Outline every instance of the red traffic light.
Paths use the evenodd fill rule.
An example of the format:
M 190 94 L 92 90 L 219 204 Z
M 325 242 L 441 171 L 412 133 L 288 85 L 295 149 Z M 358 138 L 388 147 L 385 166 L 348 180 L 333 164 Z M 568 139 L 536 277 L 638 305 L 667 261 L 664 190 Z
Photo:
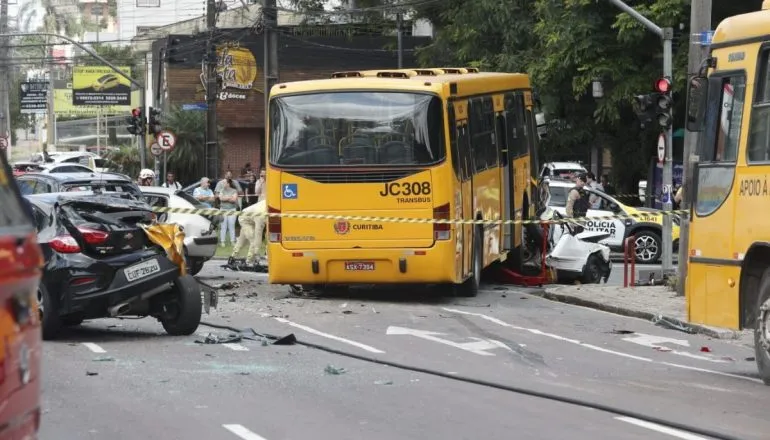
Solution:
M 139 108 L 133 108 L 131 112 L 133 117 L 139 117 L 141 114 L 141 109 Z
M 672 88 L 672 84 L 670 80 L 669 79 L 664 77 L 659 79 L 655 82 L 655 90 L 659 93 L 668 93 L 670 92 Z

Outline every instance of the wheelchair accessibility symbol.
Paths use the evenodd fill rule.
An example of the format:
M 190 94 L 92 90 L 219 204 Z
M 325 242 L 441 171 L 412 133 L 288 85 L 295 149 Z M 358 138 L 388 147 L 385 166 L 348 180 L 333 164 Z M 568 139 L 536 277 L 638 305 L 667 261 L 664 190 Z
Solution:
M 297 184 L 293 183 L 288 184 L 282 184 L 282 199 L 297 199 L 298 195 Z

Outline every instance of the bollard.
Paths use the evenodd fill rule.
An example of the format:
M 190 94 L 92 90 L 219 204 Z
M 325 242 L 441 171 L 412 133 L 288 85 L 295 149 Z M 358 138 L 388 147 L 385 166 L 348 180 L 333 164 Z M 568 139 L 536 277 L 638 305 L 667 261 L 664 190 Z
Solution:
M 635 283 L 635 236 L 630 236 L 625 239 L 624 246 L 624 287 L 629 287 L 629 264 L 630 266 L 630 284 L 632 288 Z

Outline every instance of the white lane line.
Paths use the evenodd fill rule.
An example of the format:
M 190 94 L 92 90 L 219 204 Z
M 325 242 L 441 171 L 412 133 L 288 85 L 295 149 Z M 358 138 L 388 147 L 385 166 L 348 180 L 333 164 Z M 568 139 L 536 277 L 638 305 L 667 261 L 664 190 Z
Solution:
M 266 440 L 265 438 L 251 431 L 243 426 L 239 424 L 223 424 L 222 426 L 240 438 L 244 440 Z
M 85 343 L 81 343 L 90 350 L 95 353 L 106 353 L 106 350 L 94 343 L 87 342 Z
M 222 345 L 235 351 L 248 351 L 250 350 L 246 347 L 240 344 L 236 343 L 223 343 Z
M 671 428 L 657 424 L 633 418 L 629 417 L 615 417 L 616 420 L 632 424 L 642 428 L 644 428 L 675 437 L 686 440 L 707 440 L 706 438 L 683 431 Z
M 570 343 L 593 350 L 644 362 L 654 363 L 682 369 L 697 371 L 711 374 L 734 378 L 745 380 L 757 383 L 762 383 L 759 379 L 707 369 L 668 362 L 660 362 L 649 358 L 643 357 L 608 349 L 557 335 L 544 332 L 538 329 L 522 327 L 510 324 L 499 319 L 479 313 L 471 312 L 448 308 L 443 308 L 445 311 L 478 317 L 502 326 L 517 330 L 524 331 L 531 333 Z
M 304 325 L 296 323 L 280 317 L 274 317 L 277 321 L 305 331 L 309 333 L 348 344 L 372 353 L 384 354 L 385 352 L 371 346 L 334 335 L 328 334 Z M 262 317 L 273 317 L 272 315 L 264 313 L 263 312 Z

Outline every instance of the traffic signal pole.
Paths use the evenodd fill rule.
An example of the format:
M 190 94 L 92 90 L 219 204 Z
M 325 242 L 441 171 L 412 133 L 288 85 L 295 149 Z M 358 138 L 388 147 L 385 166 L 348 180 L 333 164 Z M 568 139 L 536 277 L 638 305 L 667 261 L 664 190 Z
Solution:
M 673 56 L 672 49 L 673 29 L 660 27 L 620 0 L 608 0 L 614 5 L 630 15 L 663 40 L 663 76 L 673 80 Z M 665 150 L 665 160 L 663 170 L 663 194 L 667 195 L 663 202 L 663 211 L 671 211 L 673 206 L 672 181 L 673 181 L 672 168 L 672 128 L 668 127 L 665 132 L 666 145 Z M 672 253 L 672 219 L 670 215 L 663 215 L 662 257 L 662 271 L 666 274 L 671 273 L 673 268 Z

